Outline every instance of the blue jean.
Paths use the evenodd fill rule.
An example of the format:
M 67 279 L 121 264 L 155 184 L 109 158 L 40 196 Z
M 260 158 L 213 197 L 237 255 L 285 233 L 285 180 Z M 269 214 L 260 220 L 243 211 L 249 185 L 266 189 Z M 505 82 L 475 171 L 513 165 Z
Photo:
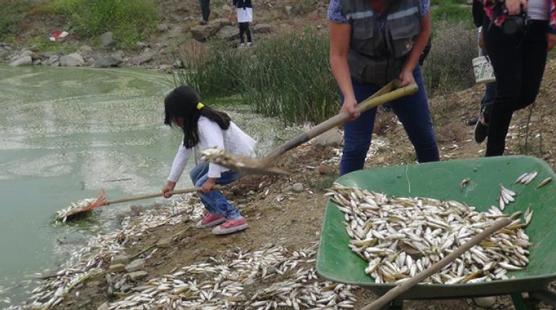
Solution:
M 416 152 L 418 162 L 439 161 L 439 154 L 434 132 L 425 89 L 419 65 L 414 71 L 415 80 L 419 88 L 419 93 L 399 99 L 388 104 L 392 109 L 402 124 Z M 365 112 L 357 119 L 347 123 L 344 127 L 344 145 L 343 154 L 340 163 L 340 176 L 350 172 L 363 169 L 366 155 L 370 147 L 376 112 L 376 108 Z M 378 86 L 371 84 L 354 81 L 352 83 L 357 102 L 362 102 L 379 90 Z
M 201 200 L 207 211 L 214 214 L 223 215 L 228 219 L 236 219 L 241 217 L 239 210 L 234 205 L 229 202 L 221 192 L 214 190 L 207 193 L 200 192 Z M 190 175 L 192 181 L 195 186 L 200 188 L 208 179 L 208 171 L 209 167 L 208 163 L 200 163 L 191 170 Z M 227 171 L 222 173 L 220 178 L 216 179 L 216 184 L 225 185 L 234 182 L 239 178 L 239 173 L 232 171 Z

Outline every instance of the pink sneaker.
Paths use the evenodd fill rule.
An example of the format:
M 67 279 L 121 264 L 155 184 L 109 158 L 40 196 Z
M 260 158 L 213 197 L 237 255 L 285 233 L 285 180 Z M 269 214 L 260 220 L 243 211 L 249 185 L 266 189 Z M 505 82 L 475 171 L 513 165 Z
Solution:
M 199 228 L 207 228 L 215 226 L 222 223 L 226 221 L 225 217 L 223 215 L 219 215 L 207 212 L 203 217 L 202 220 L 197 223 L 196 227 Z
M 214 228 L 213 227 L 212 233 L 216 235 L 226 235 L 245 230 L 248 226 L 247 222 L 246 222 L 245 218 L 241 217 L 240 218 L 231 220 L 227 220 L 222 224 Z

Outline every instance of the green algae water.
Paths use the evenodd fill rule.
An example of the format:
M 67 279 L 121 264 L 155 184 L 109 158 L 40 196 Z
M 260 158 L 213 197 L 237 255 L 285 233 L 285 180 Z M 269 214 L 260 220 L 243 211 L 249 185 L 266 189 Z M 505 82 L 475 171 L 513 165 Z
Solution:
M 159 191 L 168 173 L 170 165 L 181 139 L 180 131 L 163 126 L 163 100 L 166 93 L 174 87 L 172 76 L 146 71 L 126 69 L 30 68 L 0 66 L 0 308 L 19 303 L 29 297 L 32 288 L 29 284 L 33 276 L 55 271 L 71 253 L 86 242 L 89 236 L 115 228 L 115 218 L 118 212 L 128 210 L 129 204 L 109 206 L 83 221 L 66 225 L 52 224 L 54 212 L 68 206 L 70 202 L 95 196 L 101 188 L 113 199 L 125 196 Z M 276 121 L 253 116 L 245 111 L 230 112 L 235 122 L 258 140 L 263 148 L 270 146 L 276 134 L 274 129 L 280 126 Z M 178 187 L 190 186 L 185 172 Z M 150 204 L 152 200 L 138 203 Z

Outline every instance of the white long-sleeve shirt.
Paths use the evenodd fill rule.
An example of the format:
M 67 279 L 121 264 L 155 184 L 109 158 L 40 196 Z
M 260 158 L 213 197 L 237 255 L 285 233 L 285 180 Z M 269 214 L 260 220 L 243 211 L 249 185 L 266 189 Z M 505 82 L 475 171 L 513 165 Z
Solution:
M 187 148 L 181 143 L 174 159 L 168 180 L 173 182 L 177 182 L 182 174 L 188 160 L 192 152 L 203 151 L 210 148 L 216 148 L 224 150 L 235 155 L 244 156 L 251 156 L 255 147 L 256 141 L 244 132 L 234 123 L 230 121 L 230 127 L 226 130 L 222 130 L 218 124 L 203 116 L 201 116 L 198 121 L 199 143 L 193 148 Z M 219 178 L 223 172 L 230 171 L 226 168 L 209 162 L 208 176 L 211 178 Z

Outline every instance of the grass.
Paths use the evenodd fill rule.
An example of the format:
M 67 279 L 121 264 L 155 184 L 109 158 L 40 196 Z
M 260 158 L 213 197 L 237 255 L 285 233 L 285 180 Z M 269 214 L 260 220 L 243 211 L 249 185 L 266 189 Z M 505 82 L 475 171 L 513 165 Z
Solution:
M 14 41 L 17 34 L 20 28 L 20 24 L 24 17 L 26 13 L 30 10 L 33 5 L 33 2 L 29 0 L 0 0 L 0 41 L 6 41 L 10 42 Z
M 186 68 L 178 73 L 176 82 L 188 84 L 198 89 L 204 100 L 237 94 L 243 104 L 249 105 L 255 112 L 268 116 L 277 116 L 286 124 L 309 121 L 316 122 L 322 121 L 338 111 L 338 94 L 328 63 L 328 40 L 326 35 L 311 31 L 306 31 L 293 41 L 288 35 L 273 38 L 259 43 L 257 48 L 249 50 L 228 49 L 217 46 L 196 57 L 183 57 Z
M 53 13 L 67 16 L 70 27 L 72 31 L 85 38 L 94 38 L 105 32 L 109 31 L 113 32 L 116 41 L 119 47 L 125 47 L 130 48 L 135 46 L 136 42 L 141 40 L 154 30 L 158 17 L 158 10 L 154 0 L 135 0 L 131 1 L 123 0 L 52 0 L 45 9 Z
M 435 30 L 432 41 L 433 47 L 423 67 L 424 76 L 428 91 L 430 97 L 443 94 L 470 87 L 474 85 L 474 79 L 472 65 L 472 59 L 478 56 L 476 33 L 475 30 L 467 28 L 466 23 L 460 22 L 456 23 L 443 21 L 435 23 Z

